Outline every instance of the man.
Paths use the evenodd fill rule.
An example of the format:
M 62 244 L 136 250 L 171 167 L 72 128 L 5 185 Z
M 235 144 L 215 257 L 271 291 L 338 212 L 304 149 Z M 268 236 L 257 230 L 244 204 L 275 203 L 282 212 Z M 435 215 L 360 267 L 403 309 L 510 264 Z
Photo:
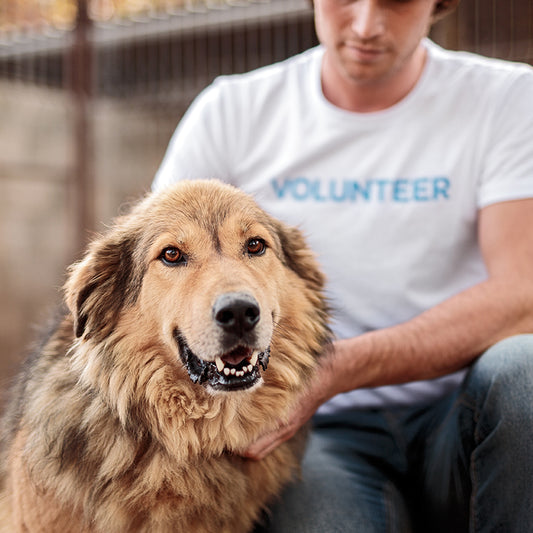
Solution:
M 443 50 L 425 38 L 433 21 L 453 9 L 459 0 L 314 0 L 315 22 L 320 46 L 285 62 L 244 75 L 220 78 L 197 99 L 177 129 L 154 183 L 156 189 L 180 178 L 219 177 L 252 193 L 269 212 L 304 229 L 329 278 L 328 290 L 335 313 L 333 328 L 337 339 L 323 359 L 317 377 L 290 420 L 243 452 L 251 460 L 260 459 L 317 413 L 300 481 L 286 491 L 265 527 L 267 531 L 299 532 L 526 531 L 533 523 L 533 413 L 533 335 L 533 294 L 533 71 L 529 67 Z

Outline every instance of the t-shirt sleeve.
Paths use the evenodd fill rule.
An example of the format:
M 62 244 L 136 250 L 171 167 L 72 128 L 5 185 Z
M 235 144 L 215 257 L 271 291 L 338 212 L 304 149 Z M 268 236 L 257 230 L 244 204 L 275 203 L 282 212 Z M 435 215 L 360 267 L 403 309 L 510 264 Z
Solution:
M 165 155 L 152 184 L 152 190 L 157 191 L 171 184 L 183 179 L 226 179 L 228 175 L 229 164 L 228 160 L 229 148 L 226 144 L 224 110 L 219 83 L 216 81 L 199 94 L 187 111 L 178 125 L 170 141 Z
M 519 76 L 513 80 L 500 101 L 500 109 L 492 109 L 493 119 L 488 137 L 489 141 L 486 151 L 482 179 L 479 190 L 478 206 L 482 207 L 499 202 L 533 197 L 533 69 L 524 67 Z

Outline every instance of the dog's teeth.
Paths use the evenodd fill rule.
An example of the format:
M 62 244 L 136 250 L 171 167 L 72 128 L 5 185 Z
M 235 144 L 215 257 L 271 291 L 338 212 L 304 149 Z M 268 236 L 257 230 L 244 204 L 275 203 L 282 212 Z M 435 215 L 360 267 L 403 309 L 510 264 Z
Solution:
M 225 369 L 224 367 L 224 374 L 227 376 L 231 375 L 230 374 L 230 369 L 226 367 Z
M 236 374 L 239 378 L 240 377 L 244 375 L 244 372 L 242 371 L 237 371 Z
M 255 349 L 250 359 L 250 363 L 252 366 L 252 367 L 256 365 L 257 364 L 259 351 Z
M 215 359 L 216 366 L 218 371 L 221 372 L 224 370 L 225 364 L 220 357 L 217 356 Z
M 236 369 L 235 368 L 231 368 L 230 373 L 233 375 L 237 374 L 236 373 Z
M 247 368 L 248 372 L 251 372 L 253 370 L 253 366 L 251 363 Z

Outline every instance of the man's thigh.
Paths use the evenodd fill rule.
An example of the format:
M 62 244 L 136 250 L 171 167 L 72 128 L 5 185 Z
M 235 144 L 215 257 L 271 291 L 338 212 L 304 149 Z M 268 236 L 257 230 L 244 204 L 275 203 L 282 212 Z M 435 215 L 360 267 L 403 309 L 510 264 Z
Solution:
M 424 518 L 426 524 L 438 524 L 442 527 L 431 531 L 496 531 L 524 531 L 523 525 L 533 523 L 533 493 L 531 481 L 533 477 L 533 446 L 531 436 L 533 429 L 531 402 L 533 395 L 533 334 L 507 338 L 489 349 L 474 362 L 459 390 L 426 409 L 410 428 L 411 434 L 421 436 L 412 440 L 415 444 L 410 456 L 412 466 L 418 460 L 421 467 L 421 493 L 424 502 L 417 516 Z
M 491 348 L 475 363 L 460 389 L 430 405 L 394 410 L 352 412 L 334 416 L 316 417 L 316 424 L 303 465 L 302 479 L 288 488 L 273 508 L 270 521 L 261 532 L 295 533 L 376 532 L 467 532 L 471 520 L 479 530 L 493 531 L 496 523 L 505 524 L 506 531 L 522 531 L 523 524 L 533 523 L 533 510 L 531 490 L 533 417 L 530 405 L 533 394 L 533 335 L 508 339 Z
M 315 417 L 315 424 L 302 466 L 302 477 L 284 491 L 265 523 L 257 532 L 296 533 L 349 533 L 356 532 L 373 533 L 396 532 L 407 533 L 411 531 L 403 498 L 400 493 L 400 473 L 404 463 L 395 438 L 389 429 L 386 418 L 379 412 L 358 412 L 331 417 Z

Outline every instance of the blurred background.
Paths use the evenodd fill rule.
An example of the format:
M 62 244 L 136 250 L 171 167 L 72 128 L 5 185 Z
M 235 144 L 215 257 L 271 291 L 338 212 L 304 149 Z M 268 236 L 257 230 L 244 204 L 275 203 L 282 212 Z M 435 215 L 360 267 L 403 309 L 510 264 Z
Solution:
M 66 266 L 79 256 L 90 235 L 100 231 L 133 200 L 148 190 L 175 126 L 194 96 L 218 75 L 246 71 L 287 57 L 316 44 L 312 13 L 307 0 L 0 0 L 0 388 L 4 387 L 36 335 L 36 325 L 44 322 L 60 301 Z M 533 0 L 462 0 L 459 10 L 433 27 L 432 39 L 448 48 L 479 52 L 486 55 L 533 64 Z

